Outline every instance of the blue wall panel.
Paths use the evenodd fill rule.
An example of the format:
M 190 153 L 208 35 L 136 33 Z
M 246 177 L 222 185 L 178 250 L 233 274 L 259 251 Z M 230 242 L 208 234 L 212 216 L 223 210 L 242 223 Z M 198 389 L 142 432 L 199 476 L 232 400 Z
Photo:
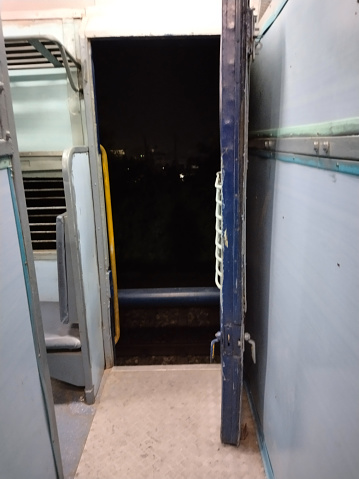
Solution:
M 32 328 L 21 254 L 7 169 L 0 169 L 0 330 L 0 459 L 0 477 L 5 479 L 53 479 L 57 478 L 47 413 L 40 380 Z
M 252 67 L 251 83 L 250 126 L 251 133 L 279 129 L 284 133 L 296 133 L 313 135 L 340 134 L 359 132 L 359 65 L 357 47 L 359 43 L 359 3 L 354 0 L 289 0 L 277 19 L 261 40 L 262 48 L 258 51 Z
M 249 166 L 248 219 L 248 306 L 247 329 L 257 342 L 257 365 L 249 364 L 250 384 L 262 425 L 275 479 L 337 478 L 356 479 L 359 468 L 359 456 L 357 452 L 359 441 L 359 312 L 359 256 L 358 252 L 359 222 L 357 211 L 359 200 L 359 177 L 273 160 L 251 156 Z

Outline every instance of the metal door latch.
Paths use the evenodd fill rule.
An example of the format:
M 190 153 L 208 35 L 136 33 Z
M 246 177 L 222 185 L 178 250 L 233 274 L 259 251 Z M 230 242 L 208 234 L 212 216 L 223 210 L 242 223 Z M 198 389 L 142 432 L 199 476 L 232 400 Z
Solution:
M 251 351 L 252 359 L 254 363 L 255 365 L 256 363 L 256 348 L 255 341 L 251 339 L 251 338 L 250 334 L 246 332 L 244 335 L 244 339 L 251 345 Z
M 215 349 L 215 343 L 220 342 L 221 337 L 221 333 L 219 330 L 215 335 L 215 339 L 212 340 L 210 346 L 210 363 L 212 363 L 214 359 Z

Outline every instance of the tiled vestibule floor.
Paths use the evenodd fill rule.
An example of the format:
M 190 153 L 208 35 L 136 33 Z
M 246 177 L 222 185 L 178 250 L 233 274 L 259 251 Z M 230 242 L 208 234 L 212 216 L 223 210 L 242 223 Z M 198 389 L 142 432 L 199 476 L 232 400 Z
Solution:
M 265 479 L 265 474 L 256 439 L 255 429 L 246 394 L 243 398 L 242 425 L 244 432 L 240 447 L 226 446 L 220 443 L 220 415 L 221 373 L 219 365 L 189 365 L 185 366 L 138 366 L 116 367 L 106 373 L 103 388 L 96 408 L 96 412 L 75 477 L 79 479 L 174 479 L 178 478 L 195 479 L 209 478 L 234 479 Z

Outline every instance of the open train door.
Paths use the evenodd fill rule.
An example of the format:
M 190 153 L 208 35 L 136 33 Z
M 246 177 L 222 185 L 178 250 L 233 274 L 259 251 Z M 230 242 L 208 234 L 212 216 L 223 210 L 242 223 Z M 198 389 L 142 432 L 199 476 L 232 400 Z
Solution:
M 221 163 L 222 199 L 222 271 L 220 323 L 221 327 L 222 400 L 221 439 L 223 443 L 238 445 L 240 440 L 240 419 L 243 376 L 244 326 L 245 300 L 245 220 L 248 118 L 249 84 L 249 67 L 253 44 L 253 15 L 249 5 L 249 0 L 223 0 L 222 15 L 221 62 L 220 85 L 221 94 L 220 105 Z

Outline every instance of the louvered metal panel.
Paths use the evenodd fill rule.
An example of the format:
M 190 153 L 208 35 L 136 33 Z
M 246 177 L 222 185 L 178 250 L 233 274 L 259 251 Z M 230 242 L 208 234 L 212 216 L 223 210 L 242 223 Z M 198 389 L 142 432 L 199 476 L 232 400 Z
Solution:
M 70 85 L 75 92 L 80 92 L 81 88 L 76 86 L 72 77 L 71 69 L 81 70 L 81 65 L 65 48 L 59 41 L 51 37 L 14 37 L 5 39 L 5 45 L 8 68 L 9 70 L 20 69 L 57 68 L 65 68 Z
M 26 68 L 53 67 L 64 67 L 64 62 L 62 56 L 61 50 L 57 44 L 50 40 L 41 40 L 43 41 L 33 39 L 25 40 L 27 39 L 12 40 L 6 40 L 6 55 L 9 69 Z M 68 56 L 68 62 L 70 67 L 75 67 L 76 65 L 72 57 Z
M 63 181 L 61 178 L 37 177 L 39 178 L 24 178 L 24 186 L 31 236 L 32 244 L 34 250 L 56 250 L 56 217 L 66 211 Z

